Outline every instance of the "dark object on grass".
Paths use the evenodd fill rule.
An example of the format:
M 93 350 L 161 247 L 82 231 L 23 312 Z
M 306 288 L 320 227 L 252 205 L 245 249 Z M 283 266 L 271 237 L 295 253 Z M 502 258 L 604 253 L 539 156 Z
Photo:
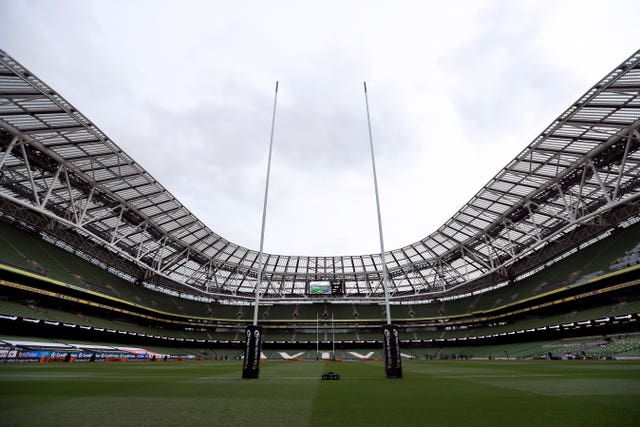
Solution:
M 327 373 L 322 375 L 321 378 L 323 380 L 340 380 L 340 378 L 339 374 L 331 372 L 329 372 Z

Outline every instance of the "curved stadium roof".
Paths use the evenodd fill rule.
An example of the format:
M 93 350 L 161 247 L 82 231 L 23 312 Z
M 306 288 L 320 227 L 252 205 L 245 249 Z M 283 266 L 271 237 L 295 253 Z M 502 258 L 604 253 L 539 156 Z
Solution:
M 21 221 L 140 280 L 197 294 L 226 297 L 247 298 L 254 296 L 258 266 L 258 252 L 230 242 L 207 227 L 94 124 L 55 91 L 4 52 L 0 50 L 0 212 L 4 219 Z M 412 244 L 385 253 L 384 263 L 390 275 L 389 292 L 396 299 L 466 292 L 513 279 L 640 212 L 640 50 L 600 80 L 547 127 L 439 229 Z M 346 297 L 381 298 L 383 262 L 379 254 L 348 256 L 292 256 L 264 254 L 263 299 L 304 298 L 308 279 L 344 280 Z

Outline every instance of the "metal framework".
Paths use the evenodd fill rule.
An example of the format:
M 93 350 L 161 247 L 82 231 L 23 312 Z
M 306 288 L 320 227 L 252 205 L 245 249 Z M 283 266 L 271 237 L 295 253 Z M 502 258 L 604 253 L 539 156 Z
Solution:
M 140 280 L 201 295 L 224 298 L 253 299 L 258 268 L 258 252 L 230 242 L 208 228 L 93 123 L 56 92 L 4 52 L 0 50 L 0 215 L 30 224 L 40 232 L 59 238 Z M 565 250 L 640 212 L 640 50 L 610 72 L 566 110 L 441 227 L 416 243 L 384 253 L 391 297 L 397 299 L 460 292 L 504 282 L 548 260 L 557 250 Z M 347 298 L 383 298 L 381 254 L 350 256 L 291 256 L 264 253 L 262 299 L 304 299 L 308 279 L 344 279 Z

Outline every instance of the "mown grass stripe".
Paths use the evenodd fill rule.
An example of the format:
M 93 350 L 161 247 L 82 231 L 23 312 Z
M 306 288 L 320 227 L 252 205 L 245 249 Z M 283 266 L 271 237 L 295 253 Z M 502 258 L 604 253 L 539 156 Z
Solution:
M 237 426 L 246 425 L 279 426 L 383 426 L 397 425 L 466 426 L 517 425 L 521 426 L 560 425 L 618 426 L 639 425 L 640 362 L 541 361 L 408 361 L 404 363 L 405 377 L 399 380 L 385 380 L 382 362 L 262 362 L 259 380 L 241 380 L 241 365 L 235 361 L 206 362 L 126 363 L 122 364 L 90 363 L 27 365 L 0 364 L 0 426 L 105 425 L 195 425 Z M 341 375 L 341 381 L 320 381 L 320 374 L 333 370 Z

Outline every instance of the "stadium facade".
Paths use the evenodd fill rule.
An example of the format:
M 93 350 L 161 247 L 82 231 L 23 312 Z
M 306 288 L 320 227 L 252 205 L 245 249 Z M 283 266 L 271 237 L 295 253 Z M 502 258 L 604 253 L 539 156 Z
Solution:
M 300 256 L 265 254 L 261 300 L 267 305 L 262 317 L 284 331 L 296 327 L 301 335 L 312 335 L 314 311 L 327 318 L 327 305 L 350 307 L 336 319 L 348 331 L 381 326 L 382 311 L 364 316 L 367 304 L 381 308 L 383 263 L 389 272 L 389 293 L 395 307 L 402 307 L 393 318 L 419 342 L 421 332 L 442 338 L 442 326 L 466 329 L 474 325 L 486 328 L 504 326 L 503 319 L 523 314 L 530 306 L 517 291 L 521 283 L 580 251 L 604 242 L 619 242 L 613 258 L 593 277 L 576 276 L 566 289 L 555 283 L 553 296 L 541 291 L 548 283 L 534 283 L 537 310 L 546 310 L 558 301 L 587 299 L 586 293 L 608 289 L 611 304 L 637 301 L 637 260 L 630 255 L 640 240 L 637 224 L 640 208 L 640 50 L 612 70 L 561 114 L 436 231 L 410 245 L 380 254 L 349 256 Z M 19 250 L 20 241 L 35 238 L 65 250 L 122 280 L 139 293 L 127 300 L 136 313 L 184 329 L 184 324 L 230 330 L 246 323 L 240 308 L 254 298 L 258 268 L 258 252 L 231 242 L 212 231 L 75 107 L 8 54 L 0 50 L 0 223 L 7 246 L 0 259 L 4 283 L 14 283 L 5 300 L 10 301 L 20 286 L 52 292 L 70 299 L 88 299 L 72 282 L 81 281 L 95 304 L 105 304 L 104 293 L 91 287 L 101 280 L 63 279 L 73 273 L 67 265 L 59 276 Z M 474 311 L 481 294 L 507 288 L 513 303 L 504 309 L 505 299 L 479 314 Z M 150 289 L 183 297 L 180 311 L 150 307 Z M 198 301 L 210 309 L 225 311 L 225 316 L 181 308 Z M 327 293 L 312 296 L 308 285 L 315 282 L 330 284 Z M 443 301 L 467 300 L 458 311 L 443 311 Z M 129 305 L 110 299 L 111 308 L 120 313 L 131 309 Z M 269 317 L 269 306 L 274 313 L 289 305 L 297 307 L 286 315 Z M 68 292 L 59 294 L 60 285 L 66 283 Z M 635 322 L 635 313 L 620 313 Z M 540 317 L 555 315 L 551 312 L 540 311 Z M 495 328 L 487 337 L 501 334 Z M 315 310 L 299 308 L 307 304 Z

